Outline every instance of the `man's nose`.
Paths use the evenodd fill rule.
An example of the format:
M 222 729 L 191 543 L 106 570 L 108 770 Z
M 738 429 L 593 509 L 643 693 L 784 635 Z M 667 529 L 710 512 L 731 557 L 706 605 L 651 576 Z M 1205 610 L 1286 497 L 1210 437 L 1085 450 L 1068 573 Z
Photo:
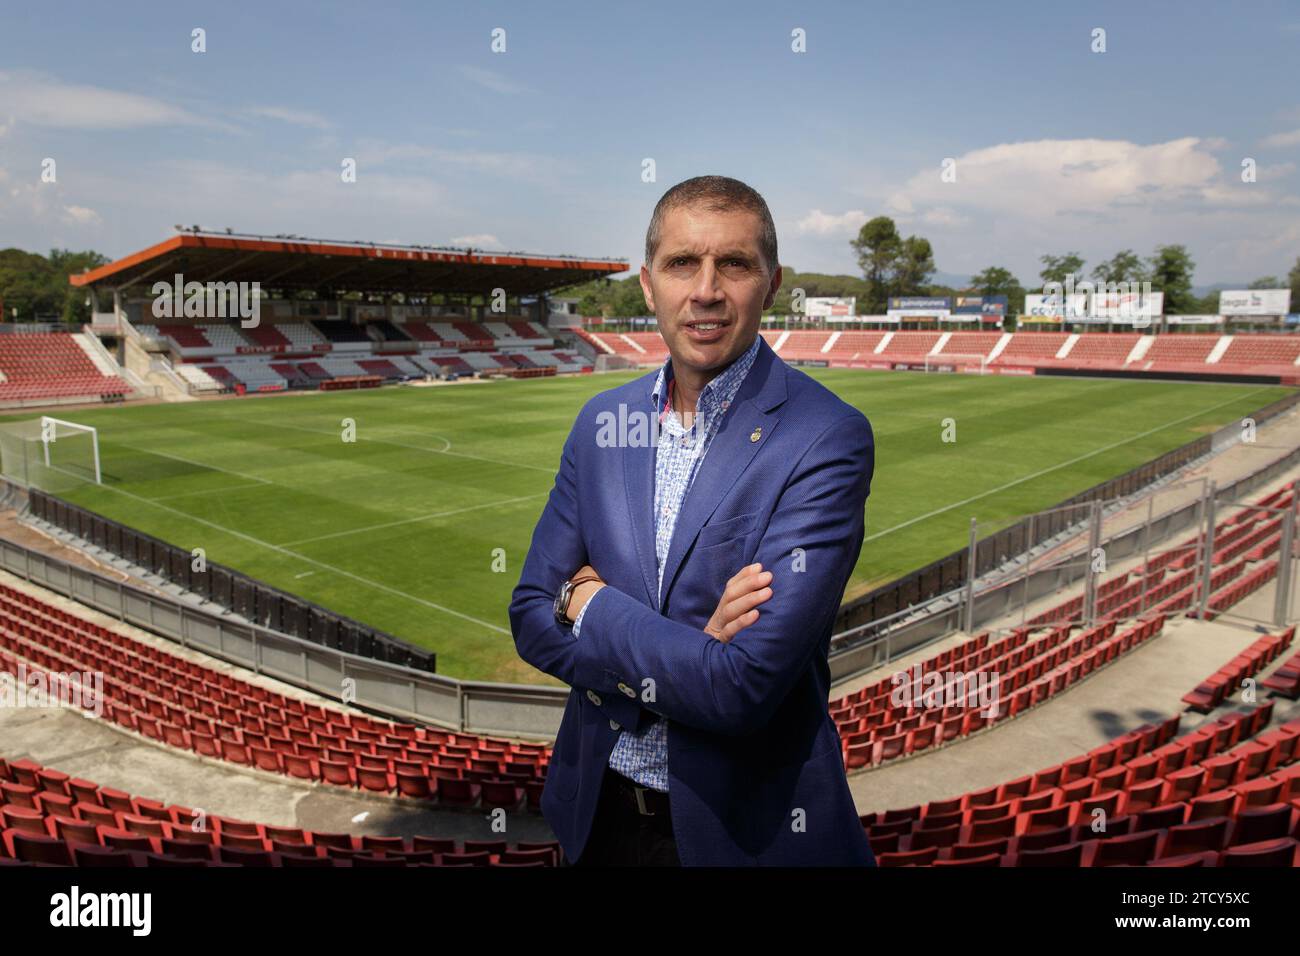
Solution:
M 705 258 L 701 261 L 701 266 L 697 275 L 697 280 L 692 289 L 692 299 L 701 303 L 715 303 L 723 298 L 718 281 L 718 273 L 716 267 L 710 259 Z

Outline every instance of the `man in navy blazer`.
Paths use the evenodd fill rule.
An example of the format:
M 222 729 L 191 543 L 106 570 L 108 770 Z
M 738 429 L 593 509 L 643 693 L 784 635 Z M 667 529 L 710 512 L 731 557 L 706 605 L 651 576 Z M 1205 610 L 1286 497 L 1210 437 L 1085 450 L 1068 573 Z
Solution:
M 652 220 L 640 281 L 671 355 L 663 368 L 595 396 L 583 406 L 563 447 L 559 472 L 534 534 L 508 613 L 520 658 L 571 686 L 540 804 L 569 861 L 580 861 L 615 766 L 627 767 L 628 743 L 666 737 L 666 764 L 646 789 L 664 790 L 681 865 L 875 865 L 847 783 L 839 734 L 828 712 L 828 649 L 833 622 L 864 537 L 864 508 L 874 468 L 874 438 L 867 418 L 810 377 L 786 364 L 757 333 L 762 310 L 771 306 L 781 281 L 770 214 L 758 193 L 736 180 L 710 176 L 689 180 L 664 194 Z M 665 478 L 659 425 L 663 415 L 693 410 L 703 435 L 688 427 L 681 443 L 699 442 L 699 453 L 676 503 L 670 537 L 655 511 Z M 749 577 L 747 600 L 724 606 L 723 591 L 756 561 L 766 570 L 764 579 Z M 733 397 L 708 407 L 709 384 L 732 367 Z

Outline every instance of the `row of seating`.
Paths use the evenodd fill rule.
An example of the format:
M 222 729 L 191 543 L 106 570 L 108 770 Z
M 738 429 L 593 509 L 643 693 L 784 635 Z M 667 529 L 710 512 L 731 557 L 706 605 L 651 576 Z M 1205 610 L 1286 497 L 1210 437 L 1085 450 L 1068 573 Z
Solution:
M 558 842 L 520 842 L 510 845 L 504 840 L 457 840 L 430 836 L 401 837 L 325 832 L 237 820 L 104 787 L 28 759 L 0 760 L 0 865 L 123 866 L 445 866 L 558 866 L 562 852 Z
M 66 333 L 12 333 L 0 335 L 0 402 L 31 402 L 43 400 L 83 398 L 87 400 L 120 400 L 134 391 L 131 385 L 120 376 L 104 374 L 73 335 Z
M 1108 621 L 1070 637 L 1071 625 L 1054 628 L 1031 645 L 1026 643 L 1031 629 L 1020 629 L 990 647 L 983 644 L 988 633 L 940 654 L 902 674 L 902 685 L 893 677 L 883 679 L 831 704 L 831 714 L 841 734 L 846 769 L 870 767 L 949 744 L 953 740 L 1017 716 L 1067 689 L 1096 670 L 1162 632 L 1165 616 L 1155 615 L 1117 633 L 1116 621 Z M 926 674 L 936 675 L 938 684 L 927 683 Z M 991 689 L 991 707 L 983 706 Z M 899 701 L 900 690 L 908 693 Z
M 1294 376 L 1300 371 L 1300 334 L 1243 334 L 1169 333 L 1149 336 L 1150 342 L 1144 353 L 1139 348 L 1143 334 L 1091 332 L 1074 335 L 1063 332 L 1019 331 L 1014 333 L 978 331 L 844 331 L 824 330 L 765 330 L 762 335 L 787 360 L 823 360 L 832 365 L 854 363 L 921 363 L 930 358 L 982 356 L 992 366 L 1015 366 L 1096 369 L 1135 369 L 1145 371 L 1189 371 L 1228 374 L 1274 374 Z M 599 352 L 621 356 L 643 365 L 662 364 L 668 353 L 659 332 L 581 332 L 577 333 Z M 1216 361 L 1210 361 L 1217 350 L 1221 353 Z
M 448 356 L 401 355 L 354 352 L 344 356 L 334 352 L 312 360 L 274 360 L 267 356 L 246 356 L 238 360 L 177 364 L 176 371 L 199 391 L 226 391 L 241 383 L 249 391 L 268 391 L 314 388 L 321 382 L 339 378 L 376 375 L 386 381 L 403 381 L 431 376 L 441 378 L 454 374 L 470 376 L 483 372 L 511 373 L 518 369 L 554 368 L 557 373 L 578 372 L 592 368 L 582 357 L 568 351 L 539 349 L 516 352 L 470 352 Z
M 436 805 L 538 810 L 551 750 L 550 745 L 456 733 L 355 714 L 274 693 L 85 620 L 8 586 L 0 586 L 0 668 L 14 673 L 20 660 L 33 672 L 65 673 L 90 671 L 104 674 L 104 716 L 121 727 L 161 743 L 210 758 L 313 782 L 431 801 Z
M 452 346 L 472 344 L 478 346 L 517 345 L 550 346 L 554 336 L 540 323 L 524 321 L 491 322 L 414 320 L 395 322 L 384 319 L 360 323 L 323 319 L 277 321 L 271 316 L 251 327 L 245 327 L 241 320 L 195 323 L 162 323 L 136 322 L 135 329 L 147 337 L 170 342 L 181 355 L 201 350 L 232 355 L 256 348 L 273 348 L 289 352 L 327 350 L 332 346 L 370 345 L 376 342 L 416 342 Z
M 1266 732 L 1274 711 L 1272 702 L 1248 711 L 1230 713 L 1176 739 L 1180 717 L 1140 727 L 1068 761 L 1004 783 L 931 803 L 861 816 L 879 865 L 996 866 L 1291 866 L 1300 865 L 1300 719 Z
M 1219 707 L 1227 697 L 1239 689 L 1246 678 L 1252 677 L 1267 667 L 1290 646 L 1295 630 L 1294 626 L 1279 634 L 1263 636 L 1196 687 L 1181 699 L 1192 710 L 1208 713 Z

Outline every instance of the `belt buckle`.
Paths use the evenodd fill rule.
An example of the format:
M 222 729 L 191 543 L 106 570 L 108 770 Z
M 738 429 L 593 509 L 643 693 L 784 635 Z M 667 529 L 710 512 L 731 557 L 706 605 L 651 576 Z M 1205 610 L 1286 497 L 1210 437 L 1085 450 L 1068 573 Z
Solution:
M 648 788 L 643 786 L 634 784 L 634 792 L 638 810 L 641 815 L 653 816 L 658 814 L 648 810 L 645 800 L 645 792 Z

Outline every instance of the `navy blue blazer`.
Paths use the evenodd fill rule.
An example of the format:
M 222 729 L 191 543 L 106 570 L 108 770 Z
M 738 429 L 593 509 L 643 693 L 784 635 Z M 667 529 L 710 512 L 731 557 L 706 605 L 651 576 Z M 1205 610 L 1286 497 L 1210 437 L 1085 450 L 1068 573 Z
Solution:
M 583 406 L 563 447 L 559 473 L 535 532 L 508 613 L 520 658 L 571 686 L 540 804 L 568 859 L 578 860 L 588 839 L 608 759 L 622 728 L 643 728 L 656 714 L 667 718 L 669 799 L 678 853 L 683 865 L 876 865 L 848 787 L 837 729 L 828 713 L 828 648 L 833 622 L 864 538 L 864 508 L 874 468 L 874 437 L 868 418 L 811 378 L 783 362 L 763 340 L 754 363 L 727 411 L 681 506 L 664 569 L 662 608 L 658 602 L 653 506 L 655 472 L 652 391 L 657 371 L 596 395 Z M 703 632 L 731 575 L 756 560 L 773 573 L 773 596 L 759 607 L 759 620 L 725 643 Z M 562 582 L 588 563 L 608 582 L 587 608 L 579 638 L 553 618 L 553 598 Z

